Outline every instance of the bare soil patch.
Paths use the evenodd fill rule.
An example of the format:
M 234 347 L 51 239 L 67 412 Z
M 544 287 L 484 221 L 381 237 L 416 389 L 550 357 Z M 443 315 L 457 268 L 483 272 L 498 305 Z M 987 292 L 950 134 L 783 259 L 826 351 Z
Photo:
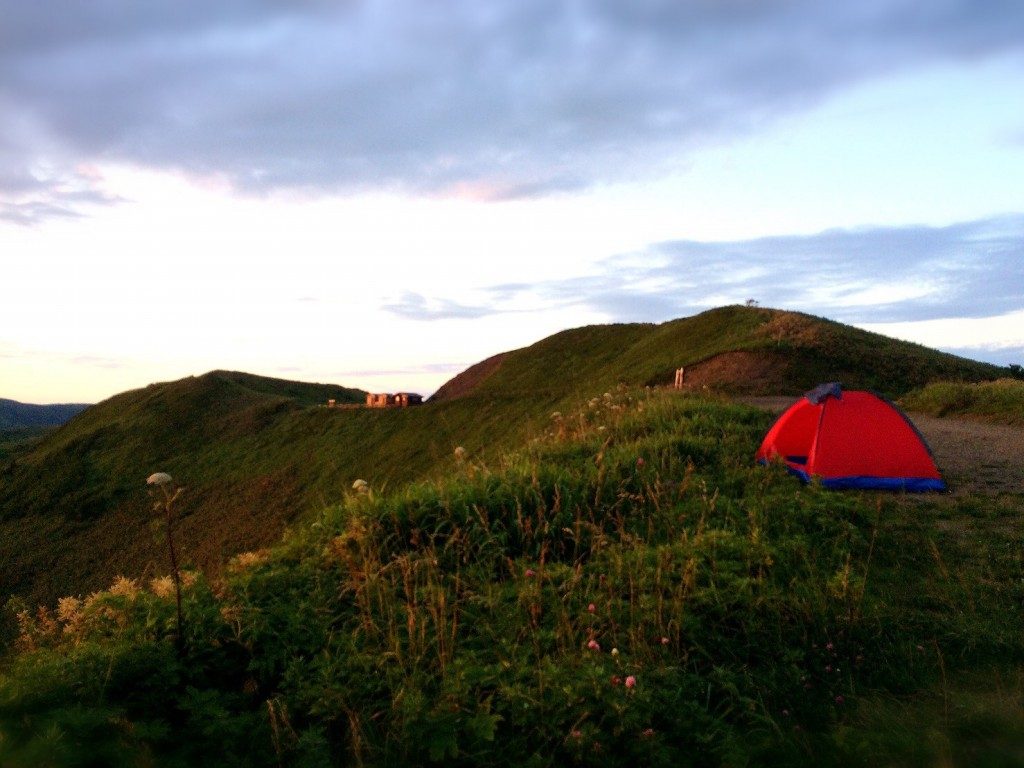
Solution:
M 783 386 L 786 380 L 787 362 L 783 357 L 763 351 L 732 351 L 719 354 L 685 367 L 684 389 L 692 391 L 707 389 L 737 393 L 757 391 L 785 391 Z
M 933 453 L 939 469 L 953 493 L 1024 493 L 1024 428 L 1006 425 L 991 424 L 960 418 L 940 418 L 910 412 L 911 419 L 925 437 Z M 781 413 L 799 398 L 790 397 L 742 397 L 737 399 L 741 402 L 776 413 Z

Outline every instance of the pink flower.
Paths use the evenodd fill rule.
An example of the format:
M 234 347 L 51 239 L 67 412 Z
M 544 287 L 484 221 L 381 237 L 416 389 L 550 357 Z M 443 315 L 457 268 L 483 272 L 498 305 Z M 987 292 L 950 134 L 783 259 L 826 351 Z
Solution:
M 661 637 L 660 641 L 662 645 L 666 645 L 669 644 L 669 638 L 664 636 L 662 637 Z
M 835 702 L 838 706 L 843 704 L 845 700 L 843 696 L 838 694 L 835 698 Z
M 637 682 L 635 676 L 630 675 L 626 677 L 624 683 L 627 689 L 631 689 L 635 687 Z
M 596 640 L 592 639 L 586 644 L 588 649 L 596 651 L 600 651 L 600 645 Z
M 644 738 L 650 738 L 654 736 L 655 732 L 653 728 L 647 728 L 640 734 Z
M 833 669 L 831 665 L 826 665 L 824 669 L 825 673 L 830 673 L 834 670 Z
M 570 734 L 571 738 L 578 740 L 582 739 L 583 733 L 579 730 L 573 730 Z
M 636 466 L 639 468 L 644 466 L 645 462 L 643 458 L 642 457 L 638 457 L 636 461 Z
M 826 650 L 831 651 L 832 651 L 834 647 L 833 643 L 830 642 L 826 644 Z
M 618 686 L 621 682 L 621 678 L 617 675 L 612 675 L 610 679 L 611 686 Z
M 587 608 L 588 612 L 592 614 L 596 612 L 596 606 L 594 603 L 590 603 Z
M 525 577 L 530 578 L 534 577 L 537 573 L 532 569 L 528 568 L 524 573 Z

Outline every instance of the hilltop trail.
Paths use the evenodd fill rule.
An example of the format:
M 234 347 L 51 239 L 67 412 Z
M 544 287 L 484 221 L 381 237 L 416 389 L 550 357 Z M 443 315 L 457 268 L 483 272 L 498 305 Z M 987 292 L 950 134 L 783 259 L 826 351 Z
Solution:
M 969 493 L 990 494 L 1003 492 L 1024 493 L 1024 428 L 988 423 L 959 418 L 939 418 L 917 413 L 909 413 L 911 419 L 928 441 L 940 470 L 955 495 Z M 790 397 L 740 397 L 738 401 L 776 413 L 781 413 L 798 398 Z

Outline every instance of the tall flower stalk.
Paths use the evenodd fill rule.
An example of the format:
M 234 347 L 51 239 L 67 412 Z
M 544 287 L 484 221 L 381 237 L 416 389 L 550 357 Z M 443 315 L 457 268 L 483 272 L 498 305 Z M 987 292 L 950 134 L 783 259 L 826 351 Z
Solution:
M 176 647 L 180 655 L 184 650 L 183 619 L 181 592 L 181 582 L 177 554 L 173 537 L 173 524 L 174 520 L 173 505 L 183 490 L 182 486 L 172 490 L 173 479 L 168 473 L 158 472 L 147 477 L 147 485 L 156 487 L 162 495 L 162 499 L 158 500 L 154 505 L 154 511 L 163 511 L 165 515 L 167 540 L 172 572 L 172 577 L 175 589 L 176 605 Z

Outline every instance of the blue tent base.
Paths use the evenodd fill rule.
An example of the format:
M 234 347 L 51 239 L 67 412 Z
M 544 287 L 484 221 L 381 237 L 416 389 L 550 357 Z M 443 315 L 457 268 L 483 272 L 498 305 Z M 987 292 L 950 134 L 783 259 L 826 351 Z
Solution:
M 833 478 L 819 478 L 822 487 L 833 490 L 850 489 L 900 491 L 909 492 L 939 492 L 948 490 L 946 484 L 941 479 L 927 478 L 905 478 L 862 476 L 852 476 Z M 804 471 L 787 465 L 787 470 L 807 484 L 812 480 L 811 476 Z

